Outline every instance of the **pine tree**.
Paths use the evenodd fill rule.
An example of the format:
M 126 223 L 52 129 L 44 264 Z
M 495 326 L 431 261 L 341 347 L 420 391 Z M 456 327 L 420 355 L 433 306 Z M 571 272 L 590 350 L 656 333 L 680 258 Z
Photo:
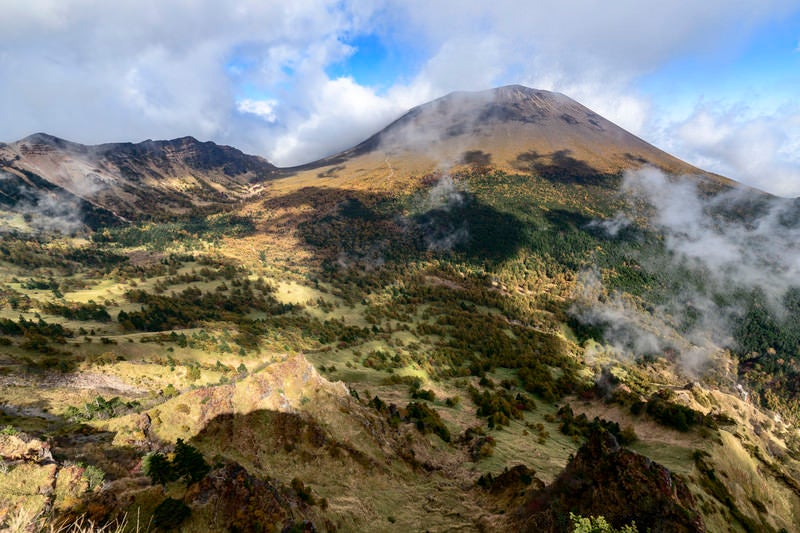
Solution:
M 192 446 L 184 443 L 182 439 L 176 440 L 175 453 L 172 463 L 173 469 L 177 478 L 186 480 L 188 484 L 194 483 L 200 480 L 210 471 L 210 467 L 206 462 L 200 452 Z

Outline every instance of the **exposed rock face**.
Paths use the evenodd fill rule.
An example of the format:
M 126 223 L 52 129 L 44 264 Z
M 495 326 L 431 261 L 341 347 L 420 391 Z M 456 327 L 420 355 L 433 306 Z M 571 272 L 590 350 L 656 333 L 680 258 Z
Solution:
M 0 526 L 18 523 L 25 525 L 40 513 L 44 513 L 53 505 L 55 498 L 54 490 L 56 486 L 59 468 L 53 460 L 50 444 L 45 441 L 30 437 L 23 433 L 13 435 L 5 434 L 0 435 L 0 488 L 4 497 L 0 500 Z M 13 525 L 10 529 L 3 529 L 3 531 L 15 530 Z
M 569 531 L 569 511 L 585 516 L 603 516 L 618 528 L 635 520 L 638 530 L 658 533 L 705 532 L 705 527 L 694 500 L 685 483 L 664 467 L 637 453 L 620 447 L 611 434 L 603 431 L 593 433 L 566 468 L 551 485 L 536 493 L 517 513 L 521 530 L 535 532 L 550 531 L 554 532 Z
M 306 410 L 304 404 L 313 407 L 317 399 L 335 404 L 349 401 L 349 392 L 343 382 L 331 382 L 322 377 L 303 355 L 295 355 L 282 362 L 273 364 L 263 370 L 235 383 L 199 389 L 185 393 L 178 398 L 170 400 L 170 404 L 182 403 L 190 406 L 190 413 L 185 414 L 168 406 L 161 408 L 161 425 L 152 424 L 150 431 L 157 435 L 171 432 L 174 427 L 186 426 L 186 436 L 196 435 L 214 419 L 222 415 L 241 415 L 264 410 L 293 413 Z M 169 441 L 171 437 L 163 439 Z
M 52 455 L 49 443 L 38 439 L 26 437 L 23 433 L 18 435 L 0 435 L 0 458 L 10 461 L 47 462 L 52 462 Z
M 235 531 L 270 531 L 281 530 L 316 532 L 313 522 L 303 519 L 310 511 L 309 506 L 300 499 L 295 491 L 272 479 L 261 479 L 250 474 L 241 466 L 234 463 L 215 470 L 198 483 L 191 486 L 184 499 L 194 507 L 207 506 L 214 509 L 212 516 L 219 521 L 207 524 L 209 529 Z

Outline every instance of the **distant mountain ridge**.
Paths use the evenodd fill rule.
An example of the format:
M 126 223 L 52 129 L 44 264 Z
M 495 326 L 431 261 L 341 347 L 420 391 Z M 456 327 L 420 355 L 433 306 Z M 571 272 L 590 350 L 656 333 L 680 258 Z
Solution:
M 35 203 L 45 194 L 62 202 L 80 201 L 103 213 L 102 219 L 130 220 L 188 213 L 195 210 L 218 209 L 257 192 L 261 183 L 276 174 L 276 167 L 260 157 L 247 155 L 234 148 L 185 137 L 168 141 L 146 141 L 139 143 L 116 143 L 88 146 L 71 142 L 41 132 L 13 143 L 0 145 L 0 171 L 5 176 L 0 182 L 0 202 L 11 208 L 20 202 Z
M 166 141 L 146 141 L 138 143 L 115 143 L 87 146 L 39 132 L 11 144 L 0 144 L 0 204 L 12 210 L 19 205 L 38 206 L 43 194 L 49 198 L 44 204 L 70 204 L 80 211 L 90 226 L 113 221 L 139 220 L 219 210 L 245 199 L 256 197 L 267 180 L 279 179 L 289 187 L 306 186 L 322 177 L 353 187 L 391 186 L 402 180 L 464 165 L 489 166 L 501 170 L 557 177 L 603 176 L 649 164 L 671 174 L 697 175 L 715 186 L 729 186 L 731 181 L 695 168 L 640 139 L 563 94 L 513 85 L 480 92 L 456 92 L 414 108 L 354 148 L 304 165 L 280 169 L 259 156 L 248 155 L 235 148 L 185 137 Z

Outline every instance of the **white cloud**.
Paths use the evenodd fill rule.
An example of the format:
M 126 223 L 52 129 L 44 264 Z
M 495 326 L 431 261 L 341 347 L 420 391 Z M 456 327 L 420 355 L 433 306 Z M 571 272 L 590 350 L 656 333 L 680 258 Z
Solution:
M 141 0 L 4 0 L 0 20 L 0 138 L 10 142 L 38 130 L 86 143 L 195 135 L 264 155 L 282 165 L 304 162 L 335 152 L 363 139 L 408 108 L 454 90 L 476 90 L 514 82 L 564 92 L 635 133 L 651 132 L 655 105 L 635 89 L 635 80 L 686 54 L 708 57 L 735 49 L 754 27 L 779 18 L 797 4 L 791 0 L 726 0 L 655 2 L 624 0 L 599 6 L 595 0 L 539 0 L 522 5 L 516 0 L 409 0 L 401 3 L 376 0 L 307 0 L 302 2 Z M 398 55 L 419 57 L 398 84 L 379 93 L 351 78 L 330 79 L 325 69 L 355 52 L 346 42 L 353 36 L 374 33 Z M 682 142 L 700 158 L 720 158 L 707 144 L 694 145 L 689 137 Z M 793 141 L 778 139 L 774 153 L 786 160 Z M 739 136 L 764 134 L 752 128 Z M 770 153 L 749 156 L 763 161 Z M 791 164 L 782 174 L 791 178 Z
M 123 0 L 114 3 L 97 0 L 76 0 L 72 2 L 24 1 L 4 1 L 0 21 L 0 69 L 0 116 L 4 116 L 1 137 L 9 141 L 40 130 L 87 143 L 174 137 L 190 134 L 236 144 L 250 135 L 236 127 L 238 102 L 244 95 L 238 94 L 240 83 L 258 85 L 291 81 L 292 72 L 320 71 L 330 59 L 344 53 L 335 36 L 356 30 L 361 17 L 335 0 L 314 0 L 296 3 L 280 2 L 239 1 L 234 5 L 207 0 L 189 3 L 177 1 Z M 228 64 L 241 56 L 252 62 L 244 70 L 228 69 Z
M 659 133 L 667 148 L 675 154 L 702 168 L 722 174 L 762 190 L 782 196 L 800 196 L 800 107 L 783 106 L 770 110 L 755 110 L 743 104 L 702 103 L 687 117 L 671 122 Z
M 237 109 L 243 113 L 249 113 L 257 116 L 268 122 L 273 123 L 277 120 L 277 116 L 275 112 L 277 101 L 273 99 L 259 100 L 245 98 L 237 102 Z
M 338 149 L 350 147 L 365 139 L 367 135 L 378 130 L 405 111 L 405 107 L 400 103 L 402 97 L 380 97 L 370 89 L 359 85 L 350 78 L 344 77 L 332 80 L 325 78 L 319 80 L 319 85 L 306 101 L 301 115 L 286 118 L 294 124 L 291 130 L 278 137 L 274 148 L 271 152 L 273 159 L 284 165 L 301 164 L 310 160 L 308 154 L 314 154 L 317 158 L 330 154 L 332 145 L 338 145 Z

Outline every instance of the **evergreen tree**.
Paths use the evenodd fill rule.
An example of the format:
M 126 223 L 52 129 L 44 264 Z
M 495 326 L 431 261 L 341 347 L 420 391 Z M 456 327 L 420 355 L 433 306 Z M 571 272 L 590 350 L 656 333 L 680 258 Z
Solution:
M 163 454 L 157 452 L 145 455 L 143 462 L 143 472 L 150 478 L 152 483 L 164 485 L 169 482 L 175 479 L 172 465 Z
M 210 467 L 206 462 L 200 452 L 192 446 L 184 443 L 182 439 L 176 440 L 175 453 L 172 463 L 176 478 L 185 480 L 189 484 L 194 483 L 200 480 L 210 471 Z

